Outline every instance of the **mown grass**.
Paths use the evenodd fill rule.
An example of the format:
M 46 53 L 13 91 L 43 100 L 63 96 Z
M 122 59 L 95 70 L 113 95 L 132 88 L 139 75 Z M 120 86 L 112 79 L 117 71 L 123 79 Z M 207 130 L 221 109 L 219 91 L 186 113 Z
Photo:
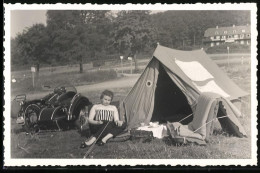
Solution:
M 97 146 L 90 155 L 89 158 L 98 159 L 147 159 L 247 159 L 251 158 L 251 110 L 250 96 L 243 99 L 243 102 L 241 111 L 247 116 L 239 118 L 239 120 L 247 134 L 247 138 L 240 138 L 229 135 L 222 131 L 218 122 L 214 122 L 215 129 L 206 146 L 200 146 L 193 144 L 179 146 L 175 144 L 168 138 L 162 139 L 164 140 L 155 139 L 148 143 L 144 143 L 141 141 L 133 141 L 129 140 L 124 142 L 110 142 L 101 147 Z M 51 132 L 43 134 L 26 135 L 21 129 L 21 127 L 15 124 L 15 120 L 12 118 L 11 126 L 12 130 L 11 135 L 11 158 L 82 158 L 87 149 L 79 149 L 79 144 L 87 138 L 82 136 L 75 130 L 60 132 Z M 250 65 L 232 65 L 228 67 L 227 64 L 220 66 L 236 84 L 249 93 L 251 92 L 251 87 Z M 124 98 L 130 90 L 132 88 L 119 88 L 112 90 L 115 92 L 115 96 L 114 100 L 119 100 Z M 99 102 L 100 89 L 96 91 L 88 93 L 88 98 L 93 102 Z
M 210 136 L 210 142 L 205 146 L 199 146 L 194 144 L 186 145 L 175 145 L 170 139 L 166 138 L 162 140 L 158 139 L 155 139 L 149 143 L 144 143 L 141 141 L 133 141 L 129 140 L 124 142 L 110 142 L 103 146 L 96 146 L 88 158 L 101 159 L 107 159 L 111 158 L 116 159 L 185 159 L 225 159 L 236 158 L 243 159 L 250 158 L 250 146 L 247 138 L 239 138 L 220 134 Z M 71 130 L 71 131 L 48 133 L 39 135 L 28 135 L 20 132 L 18 136 L 12 135 L 12 139 L 17 138 L 17 143 L 12 143 L 12 153 L 12 157 L 17 158 L 83 158 L 84 155 L 88 148 L 84 149 L 79 149 L 80 142 L 84 140 L 76 130 Z M 19 142 L 19 146 L 25 149 L 18 148 L 18 140 Z

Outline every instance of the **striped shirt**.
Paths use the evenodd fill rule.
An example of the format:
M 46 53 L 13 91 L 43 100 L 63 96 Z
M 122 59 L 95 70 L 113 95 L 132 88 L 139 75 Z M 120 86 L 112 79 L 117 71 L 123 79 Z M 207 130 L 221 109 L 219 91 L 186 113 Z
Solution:
M 118 112 L 117 108 L 113 105 L 111 105 L 105 106 L 101 104 L 96 104 L 98 105 L 94 105 L 91 110 L 92 111 L 95 113 L 94 120 L 98 121 L 102 120 L 100 121 L 109 121 L 118 120 Z

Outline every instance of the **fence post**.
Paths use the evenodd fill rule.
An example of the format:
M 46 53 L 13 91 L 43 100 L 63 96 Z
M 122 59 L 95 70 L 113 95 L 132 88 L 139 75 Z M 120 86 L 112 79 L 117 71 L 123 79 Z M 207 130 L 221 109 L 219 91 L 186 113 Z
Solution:
M 122 63 L 123 59 L 123 56 L 120 56 L 121 64 L 121 72 L 123 75 L 123 61 Z
M 131 75 L 132 73 L 132 57 L 128 57 L 128 60 L 130 60 L 131 67 L 130 65 L 131 71 Z
M 34 76 L 35 71 L 36 73 L 36 69 L 33 65 L 31 68 L 32 75 L 32 79 L 33 89 L 35 87 Z
M 227 47 L 228 55 L 228 68 L 230 66 L 229 59 L 229 47 Z

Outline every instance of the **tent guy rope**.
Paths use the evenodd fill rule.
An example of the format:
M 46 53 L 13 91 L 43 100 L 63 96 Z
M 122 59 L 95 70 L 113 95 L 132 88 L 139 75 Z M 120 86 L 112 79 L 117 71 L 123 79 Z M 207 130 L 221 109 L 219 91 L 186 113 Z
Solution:
M 208 122 L 204 124 L 198 128 L 194 131 L 193 130 L 194 133 L 206 125 L 210 123 L 215 120 L 227 117 L 229 116 L 220 116 L 222 117 L 218 117 L 214 118 Z

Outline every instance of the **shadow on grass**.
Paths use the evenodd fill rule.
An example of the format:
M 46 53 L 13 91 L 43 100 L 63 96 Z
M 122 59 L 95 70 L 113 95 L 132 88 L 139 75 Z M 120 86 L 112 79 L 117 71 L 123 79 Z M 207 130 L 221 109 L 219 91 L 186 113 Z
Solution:
M 226 132 L 221 129 L 215 129 L 214 128 L 213 133 L 212 135 L 217 136 L 222 135 L 220 136 L 229 137 L 233 137 L 235 136 Z
M 186 146 L 187 144 L 182 143 L 175 141 L 170 137 L 165 137 L 161 140 L 168 146 L 172 146 L 177 147 Z
M 11 133 L 18 134 L 25 132 L 27 131 L 23 128 L 21 128 L 23 127 L 19 128 L 18 127 L 13 129 L 12 128 Z

